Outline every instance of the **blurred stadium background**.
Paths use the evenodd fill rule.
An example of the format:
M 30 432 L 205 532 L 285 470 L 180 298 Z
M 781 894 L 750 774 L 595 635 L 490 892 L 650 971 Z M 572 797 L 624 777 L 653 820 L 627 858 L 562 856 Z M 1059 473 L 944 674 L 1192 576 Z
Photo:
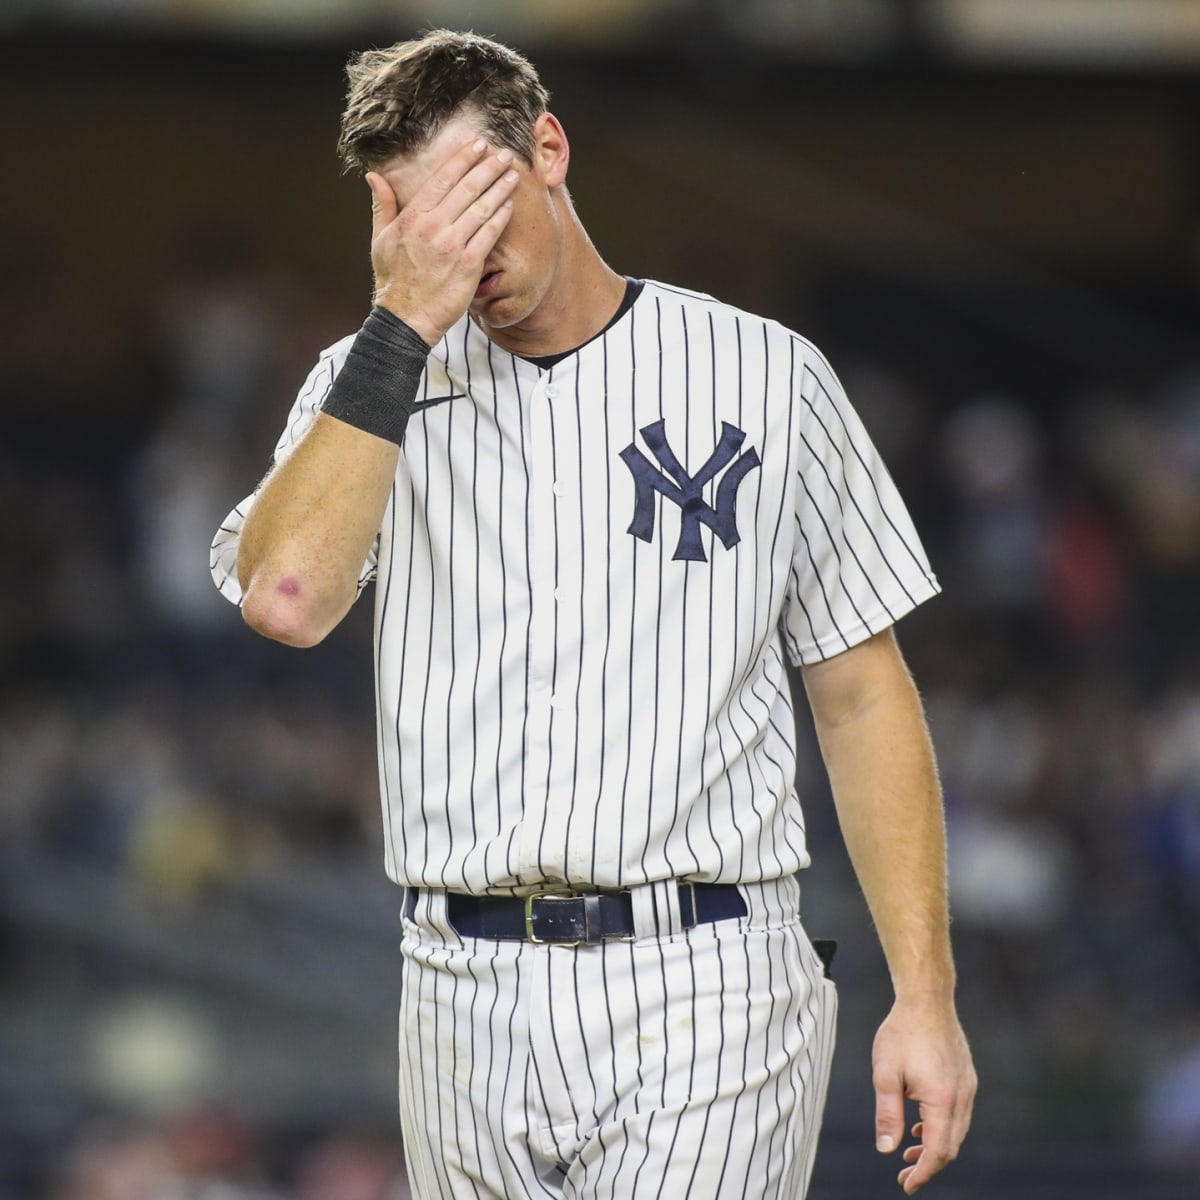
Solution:
M 1193 0 L 8 0 L 0 8 L 0 128 L 5 162 L 0 251 L 0 557 L 0 1196 L 5 1200 L 393 1200 L 404 1195 L 394 1112 L 397 895 L 381 874 L 366 605 L 322 648 L 302 654 L 256 640 L 211 590 L 205 569 L 211 531 L 260 474 L 292 396 L 319 349 L 359 324 L 368 299 L 367 191 L 339 174 L 333 151 L 347 55 L 436 23 L 480 30 L 516 43 L 539 63 L 573 142 L 572 193 L 597 243 L 615 268 L 701 289 L 780 319 L 814 338 L 837 366 L 914 509 L 946 591 L 900 629 L 935 725 L 947 793 L 962 1010 L 984 1083 L 966 1156 L 929 1190 L 951 1200 L 1200 1196 L 1200 4 Z M 844 1021 L 813 1200 L 888 1196 L 897 1164 L 871 1152 L 870 1038 L 886 999 L 886 977 L 839 841 L 806 727 L 802 786 L 817 856 L 805 890 L 810 929 L 837 938 Z

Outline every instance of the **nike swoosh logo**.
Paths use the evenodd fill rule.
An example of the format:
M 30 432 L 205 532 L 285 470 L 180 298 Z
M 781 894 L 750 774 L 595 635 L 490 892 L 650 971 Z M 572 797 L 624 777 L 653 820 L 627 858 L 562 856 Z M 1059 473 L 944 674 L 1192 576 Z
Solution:
M 413 406 L 413 412 L 430 408 L 437 405 L 454 399 L 465 398 L 466 393 L 456 393 L 448 395 L 435 397 L 415 402 Z

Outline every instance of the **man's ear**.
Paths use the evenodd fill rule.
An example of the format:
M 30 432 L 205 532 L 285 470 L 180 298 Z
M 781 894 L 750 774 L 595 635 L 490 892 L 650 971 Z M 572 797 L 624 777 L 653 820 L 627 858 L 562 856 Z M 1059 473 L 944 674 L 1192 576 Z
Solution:
M 569 161 L 569 145 L 563 127 L 554 115 L 547 112 L 540 116 L 533 127 L 534 143 L 534 170 L 548 187 L 557 187 L 565 182 Z

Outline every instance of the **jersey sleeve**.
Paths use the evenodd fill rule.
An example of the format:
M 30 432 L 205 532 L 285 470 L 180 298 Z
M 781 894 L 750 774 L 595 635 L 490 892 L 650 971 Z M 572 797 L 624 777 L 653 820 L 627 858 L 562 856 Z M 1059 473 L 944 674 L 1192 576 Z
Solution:
M 830 366 L 815 348 L 805 343 L 804 366 L 794 400 L 799 429 L 792 566 L 781 628 L 790 659 L 796 666 L 825 660 L 883 630 L 941 590 L 908 512 L 893 481 Z
M 328 395 L 334 379 L 343 364 L 353 338 L 349 337 L 323 354 L 299 391 L 272 457 L 272 469 L 284 462 L 310 427 Z M 215 584 L 222 595 L 232 603 L 241 605 L 242 591 L 236 568 L 240 540 L 246 517 L 257 494 L 257 490 L 240 502 L 226 517 L 215 535 L 210 552 L 210 570 Z M 375 577 L 379 543 L 377 537 L 359 574 L 358 593 Z

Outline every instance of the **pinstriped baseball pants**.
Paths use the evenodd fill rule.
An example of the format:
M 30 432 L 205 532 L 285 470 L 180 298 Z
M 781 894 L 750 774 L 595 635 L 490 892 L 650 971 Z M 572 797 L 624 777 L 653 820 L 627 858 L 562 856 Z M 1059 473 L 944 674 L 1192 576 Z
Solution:
M 741 886 L 749 916 L 681 930 L 662 884 L 634 891 L 635 940 L 576 947 L 459 938 L 445 919 L 445 893 L 423 891 L 404 930 L 400 1039 L 401 1118 L 413 1195 L 420 1200 L 631 1200 L 658 1196 L 694 1200 L 801 1200 L 811 1175 L 833 1051 L 837 998 L 798 919 L 799 885 L 790 879 Z

